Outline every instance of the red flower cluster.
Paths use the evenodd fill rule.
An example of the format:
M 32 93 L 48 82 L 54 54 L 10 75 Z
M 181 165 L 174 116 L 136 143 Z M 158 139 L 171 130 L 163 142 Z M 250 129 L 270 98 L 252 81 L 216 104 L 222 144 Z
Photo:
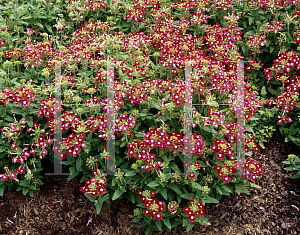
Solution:
M 36 100 L 35 93 L 32 89 L 30 89 L 24 86 L 15 91 L 9 90 L 8 88 L 4 89 L 3 92 L 0 89 L 0 102 L 1 102 L 5 103 L 8 99 L 8 97 L 10 101 L 14 102 L 15 106 L 16 105 L 20 103 L 24 106 L 22 107 L 27 107 L 31 105 L 30 99 L 31 100 L 33 101 Z
M 254 34 L 255 35 L 249 35 L 248 38 L 247 44 L 250 50 L 251 49 L 253 51 L 252 54 L 259 53 L 263 53 L 263 51 L 259 51 L 260 47 L 265 45 L 266 43 L 266 37 L 265 35 L 261 35 L 259 38 L 258 35 Z
M 15 49 L 13 48 L 9 51 L 3 51 L 4 55 L 2 56 L 7 57 L 15 56 L 17 58 L 22 56 L 23 55 L 20 49 Z M 1 49 L 1 45 L 0 43 L 0 47 Z
M 162 220 L 162 212 L 166 211 L 165 210 L 165 202 L 163 201 L 159 201 L 155 198 L 153 199 L 149 198 L 152 196 L 153 198 L 156 194 L 156 191 L 154 190 L 149 193 L 149 191 L 148 190 L 142 191 L 143 190 L 138 190 L 138 194 L 142 196 L 140 199 L 144 202 L 144 207 L 146 208 L 143 212 L 146 216 L 150 215 L 157 220 Z
M 188 220 L 191 222 L 195 222 L 196 221 L 196 217 L 200 215 L 203 216 L 205 213 L 204 206 L 201 201 L 198 201 L 196 204 L 194 200 L 191 200 L 188 202 L 192 205 L 189 207 L 184 207 L 183 210 L 188 216 Z
M 258 162 L 254 160 L 253 161 L 248 158 L 247 158 L 244 164 L 244 166 L 245 170 L 242 173 L 241 177 L 243 178 L 247 178 L 251 180 L 253 182 L 255 182 L 256 178 L 256 175 L 262 174 L 264 171 L 261 164 L 258 164 Z
M 88 179 L 85 180 L 85 186 L 81 187 L 80 190 L 81 192 L 86 193 L 90 193 L 92 197 L 93 196 L 101 195 L 105 193 L 106 193 L 105 184 L 106 186 L 106 174 L 104 173 L 100 174 L 100 171 L 97 169 L 92 171 L 94 175 L 94 178 Z

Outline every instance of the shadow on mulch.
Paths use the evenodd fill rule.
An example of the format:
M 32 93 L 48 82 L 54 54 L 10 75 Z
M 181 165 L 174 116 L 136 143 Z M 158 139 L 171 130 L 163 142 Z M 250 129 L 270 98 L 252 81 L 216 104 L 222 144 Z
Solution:
M 44 184 L 39 191 L 35 192 L 34 197 L 25 196 L 20 192 L 5 192 L 4 196 L 0 198 L 0 234 L 6 235 L 11 234 L 33 234 L 96 235 L 131 234 L 136 235 L 145 233 L 146 228 L 137 228 L 138 223 L 131 223 L 135 206 L 129 203 L 125 198 L 111 202 L 110 210 L 104 204 L 100 214 L 96 215 L 94 207 L 79 190 L 82 185 L 75 179 L 68 182 L 66 176 L 47 176 L 43 180 Z M 300 180 L 290 179 L 295 172 L 284 171 L 285 164 L 280 163 L 287 159 L 288 154 L 299 154 L 299 148 L 275 139 L 265 144 L 265 148 L 259 153 L 254 153 L 252 158 L 262 164 L 264 171 L 263 176 L 259 176 L 256 182 L 263 189 L 255 189 L 249 188 L 251 195 L 238 194 L 232 194 L 231 198 L 224 196 L 218 204 L 209 204 L 205 205 L 206 216 L 212 225 L 210 226 L 197 225 L 188 233 L 180 225 L 171 232 L 152 232 L 157 235 L 168 234 L 212 234 L 225 235 L 229 234 L 244 235 L 275 234 L 300 234 L 300 213 L 291 204 L 300 208 Z M 52 200 L 61 201 L 66 200 L 61 204 L 52 205 Z M 94 220 L 87 226 L 88 218 L 92 216 Z M 46 167 L 45 171 L 50 173 L 51 169 Z

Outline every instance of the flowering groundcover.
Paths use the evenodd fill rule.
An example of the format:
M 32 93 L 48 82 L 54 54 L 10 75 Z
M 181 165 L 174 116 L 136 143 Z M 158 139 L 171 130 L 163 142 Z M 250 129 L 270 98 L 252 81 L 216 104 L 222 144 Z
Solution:
M 211 224 L 205 217 L 205 204 L 219 202 L 223 195 L 228 196 L 232 193 L 249 193 L 247 186 L 260 188 L 254 182 L 263 172 L 261 164 L 251 159 L 251 151 L 260 151 L 264 143 L 274 135 L 300 146 L 298 92 L 300 88 L 299 73 L 300 14 L 299 1 L 227 1 L 91 1 L 2 1 L 0 24 L 0 53 L 1 57 L 0 72 L 0 122 L 1 127 L 0 152 L 0 195 L 6 190 L 16 189 L 30 195 L 42 185 L 41 163 L 45 158 L 54 162 L 54 140 L 57 111 L 54 103 L 57 97 L 57 76 L 61 82 L 61 131 L 62 137 L 60 162 L 70 168 L 69 180 L 80 176 L 81 190 L 95 205 L 99 214 L 104 202 L 109 206 L 111 200 L 126 198 L 137 205 L 134 221 L 141 221 L 140 226 L 148 226 L 147 232 L 169 230 L 181 224 L 190 231 L 197 222 L 206 225 Z M 242 164 L 242 174 L 238 176 L 237 123 L 238 61 L 245 62 L 244 109 L 245 129 L 244 150 L 246 158 Z M 108 110 L 107 87 L 110 76 L 114 77 L 115 174 L 107 174 L 107 163 L 111 160 L 110 151 L 106 151 L 108 136 Z M 192 64 L 190 74 L 192 103 L 201 104 L 192 106 L 192 129 L 188 163 L 185 159 L 184 125 L 186 118 L 186 63 Z M 113 74 L 108 74 L 108 61 L 114 65 Z M 61 65 L 61 75 L 56 75 L 57 64 Z

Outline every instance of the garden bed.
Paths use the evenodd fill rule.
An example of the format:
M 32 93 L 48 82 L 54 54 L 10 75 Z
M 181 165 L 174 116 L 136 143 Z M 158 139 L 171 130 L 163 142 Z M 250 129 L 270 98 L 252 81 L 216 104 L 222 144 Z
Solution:
M 33 198 L 28 195 L 24 197 L 21 192 L 5 192 L 4 197 L 0 197 L 0 234 L 66 234 L 70 235 L 81 234 L 109 234 L 145 234 L 146 228 L 137 228 L 138 223 L 131 223 L 135 206 L 123 199 L 112 201 L 110 209 L 104 204 L 100 214 L 96 215 L 94 205 L 78 190 L 81 185 L 74 179 L 67 183 L 67 176 L 45 176 L 41 190 L 35 193 Z M 212 225 L 208 226 L 197 224 L 188 234 L 241 234 L 246 235 L 257 234 L 300 234 L 300 212 L 291 205 L 300 208 L 300 188 L 299 181 L 290 178 L 295 173 L 285 171 L 282 161 L 286 160 L 288 154 L 297 154 L 296 149 L 292 145 L 274 139 L 265 144 L 266 148 L 259 152 L 255 152 L 252 158 L 262 163 L 265 172 L 259 177 L 256 183 L 263 189 L 249 189 L 251 196 L 233 194 L 230 199 L 224 195 L 219 204 L 207 204 L 206 209 L 206 215 Z M 156 233 L 154 234 L 187 234 L 186 229 L 179 225 L 172 232 Z M 55 206 L 51 201 L 65 199 L 62 205 L 58 202 Z M 46 167 L 44 172 L 51 172 L 51 168 Z M 87 225 L 89 217 L 93 218 L 92 222 Z

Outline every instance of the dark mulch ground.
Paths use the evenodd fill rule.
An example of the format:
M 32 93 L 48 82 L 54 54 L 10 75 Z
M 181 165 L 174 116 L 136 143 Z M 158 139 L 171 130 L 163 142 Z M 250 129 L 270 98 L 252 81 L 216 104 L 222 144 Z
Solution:
M 35 194 L 33 198 L 29 196 L 23 196 L 21 192 L 5 192 L 4 197 L 0 197 L 0 234 L 65 234 L 69 235 L 84 234 L 88 235 L 115 234 L 145 234 L 145 228 L 137 228 L 138 224 L 129 222 L 133 219 L 133 211 L 135 207 L 123 199 L 112 202 L 109 210 L 104 204 L 100 215 L 96 215 L 94 207 L 79 191 L 80 184 L 75 179 L 69 182 L 66 181 L 67 176 L 45 176 L 44 183 L 39 192 Z M 286 160 L 288 154 L 294 153 L 299 155 L 299 149 L 281 141 L 271 140 L 260 153 L 254 153 L 252 158 L 260 162 L 263 166 L 265 173 L 259 177 L 256 183 L 263 189 L 250 189 L 251 196 L 233 194 L 230 198 L 224 197 L 219 204 L 206 204 L 206 215 L 212 225 L 208 226 L 197 225 L 188 234 L 225 234 L 248 235 L 271 234 L 300 234 L 300 213 L 291 204 L 300 208 L 300 180 L 291 180 L 292 173 L 282 169 L 286 166 L 280 162 Z M 155 232 L 152 234 L 187 234 L 182 226 L 176 228 L 170 233 L 166 232 L 162 233 Z M 58 203 L 54 207 L 51 200 L 61 200 L 65 199 L 62 206 Z M 94 217 L 93 222 L 86 226 L 90 216 Z

